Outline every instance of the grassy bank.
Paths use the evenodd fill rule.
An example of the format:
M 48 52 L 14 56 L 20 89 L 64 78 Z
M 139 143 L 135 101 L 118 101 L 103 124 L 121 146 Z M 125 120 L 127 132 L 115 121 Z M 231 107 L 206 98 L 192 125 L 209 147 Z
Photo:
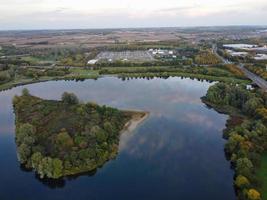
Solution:
M 262 199 L 265 200 L 267 199 L 267 151 L 262 157 L 261 161 L 261 165 L 259 169 L 257 174 L 258 178 L 260 181 L 262 185 L 261 184 L 260 191 L 262 195 Z
M 98 78 L 99 76 L 99 71 L 97 70 L 89 70 L 84 68 L 72 67 L 74 68 L 70 68 L 70 74 L 67 76 L 65 77 L 71 77 L 83 79 L 87 79 Z
M 219 66 L 207 67 L 178 67 L 158 66 L 156 67 L 116 67 L 102 68 L 99 70 L 99 74 L 111 75 L 112 74 L 116 75 L 122 78 L 126 78 L 131 77 L 135 78 L 142 77 L 140 78 L 146 77 L 150 78 L 157 77 L 161 77 L 165 78 L 170 77 L 185 77 L 194 78 L 213 81 L 230 82 L 239 83 L 250 83 L 250 81 L 240 73 L 234 73 L 227 68 Z

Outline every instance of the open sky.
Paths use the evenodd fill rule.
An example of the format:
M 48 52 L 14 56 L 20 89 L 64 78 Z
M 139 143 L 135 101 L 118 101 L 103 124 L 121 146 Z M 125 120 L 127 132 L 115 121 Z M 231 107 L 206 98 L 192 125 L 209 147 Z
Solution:
M 17 29 L 51 29 L 74 28 L 117 28 L 140 27 L 162 27 L 185 26 L 202 26 L 225 25 L 267 25 L 267 0 L 0 0 L 0 30 Z

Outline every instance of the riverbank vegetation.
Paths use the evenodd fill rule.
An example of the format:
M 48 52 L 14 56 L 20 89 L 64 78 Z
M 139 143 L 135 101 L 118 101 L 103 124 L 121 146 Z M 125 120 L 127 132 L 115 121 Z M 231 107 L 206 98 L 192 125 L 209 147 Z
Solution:
M 7 68 L 9 69 L 4 70 L 0 70 L 0 90 L 8 89 L 18 85 L 22 85 L 32 83 L 45 81 L 52 80 L 60 79 L 60 78 L 68 76 L 70 72 L 68 68 L 20 68 L 13 66 Z
M 261 188 L 260 192 L 261 190 L 262 196 L 263 198 L 261 199 L 266 199 L 267 197 L 267 152 L 265 152 L 265 153 L 261 158 L 261 165 L 257 173 L 257 177 L 262 183 Z
M 10 89 L 11 88 L 19 85 L 23 85 L 27 84 L 53 80 L 77 80 L 92 79 L 96 79 L 99 77 L 98 70 L 91 70 L 84 68 L 74 67 L 68 68 L 70 67 L 48 67 L 50 68 L 44 67 L 46 68 L 40 67 L 28 67 L 20 68 L 16 67 L 12 66 L 14 67 L 9 67 L 8 69 L 2 70 L 0 68 L 0 90 Z
M 21 96 L 15 96 L 13 100 L 14 111 L 16 118 L 16 139 L 18 159 L 25 167 L 34 169 L 42 178 L 46 177 L 55 179 L 63 176 L 76 174 L 93 170 L 103 165 L 106 161 L 115 157 L 118 150 L 120 132 L 132 118 L 137 118 L 142 119 L 146 113 L 142 112 L 121 111 L 114 108 L 99 105 L 92 103 L 81 103 L 75 95 L 70 93 L 63 93 L 61 101 L 49 100 L 45 100 L 31 95 L 26 88 Z
M 220 112 L 230 114 L 231 118 L 227 123 L 227 127 L 224 131 L 224 136 L 227 140 L 225 147 L 226 154 L 232 163 L 235 173 L 235 178 L 234 183 L 237 190 L 238 198 L 241 200 L 255 200 L 266 199 L 266 169 L 263 169 L 266 163 L 265 153 L 267 149 L 267 94 L 259 90 L 247 90 L 245 86 L 232 84 L 218 83 L 208 89 L 207 95 L 203 99 L 203 101 Z
M 164 66 L 158 67 L 122 67 L 102 68 L 99 70 L 99 74 L 108 75 L 112 74 L 117 75 L 122 78 L 141 77 L 146 77 L 150 78 L 157 77 L 165 77 L 165 78 L 173 76 L 187 77 L 203 79 L 214 81 L 232 82 L 241 83 L 250 82 L 246 78 L 242 72 L 238 71 L 238 69 L 235 70 L 234 67 L 223 66 L 217 65 L 219 66 L 205 67 L 201 66 L 190 67 L 186 66 L 176 67 L 168 67 Z
M 20 68 L 13 66 L 9 65 L 0 68 L 0 90 L 8 89 L 15 86 L 44 81 L 55 80 L 73 80 L 96 79 L 103 75 L 114 75 L 124 79 L 127 78 L 140 78 L 147 77 L 145 78 L 162 77 L 167 78 L 172 76 L 196 78 L 204 80 L 217 81 L 227 82 L 244 83 L 249 83 L 244 74 L 233 65 L 226 65 L 204 66 L 170 66 L 130 67 L 103 67 L 95 69 L 91 69 L 86 67 L 20 67 Z

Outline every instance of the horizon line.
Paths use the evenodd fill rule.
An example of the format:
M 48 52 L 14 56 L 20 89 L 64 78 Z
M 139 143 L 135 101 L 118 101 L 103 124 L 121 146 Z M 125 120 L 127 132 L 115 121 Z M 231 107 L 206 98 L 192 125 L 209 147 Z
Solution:
M 150 26 L 131 27 L 119 27 L 95 28 L 71 28 L 37 28 L 13 29 L 0 29 L 0 32 L 19 31 L 61 31 L 80 30 L 119 30 L 126 29 L 124 30 L 131 29 L 158 29 L 177 28 L 183 29 L 198 28 L 221 28 L 226 27 L 224 28 L 231 27 L 248 27 L 267 28 L 267 24 L 265 25 L 205 25 L 197 26 L 193 25 L 185 26 L 165 26 L 159 27 L 154 26 L 148 27 Z

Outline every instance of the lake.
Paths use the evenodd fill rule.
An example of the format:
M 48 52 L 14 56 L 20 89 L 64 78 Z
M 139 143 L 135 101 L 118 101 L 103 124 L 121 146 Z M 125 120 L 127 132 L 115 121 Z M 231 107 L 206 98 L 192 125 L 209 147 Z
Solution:
M 225 140 L 221 137 L 228 116 L 219 113 L 206 107 L 199 98 L 205 95 L 211 83 L 189 79 L 175 78 L 162 79 L 158 78 L 152 80 L 136 79 L 123 81 L 114 77 L 106 77 L 96 80 L 87 80 L 82 82 L 68 81 L 52 81 L 17 87 L 0 93 L 0 199 L 7 200 L 41 200 L 45 199 L 56 200 L 71 200 L 75 199 L 84 200 L 102 200 L 106 199 L 117 200 L 159 200 L 163 199 L 206 200 L 235 200 L 235 195 L 233 185 L 233 172 L 230 167 L 230 163 L 225 159 L 224 148 Z M 14 117 L 12 105 L 12 99 L 15 94 L 20 94 L 23 88 L 28 88 L 31 94 L 47 99 L 59 99 L 64 91 L 73 92 L 84 102 L 90 101 L 122 109 L 135 109 L 149 111 L 151 116 L 133 132 L 121 135 L 119 153 L 116 159 L 108 162 L 101 168 L 96 171 L 74 177 L 69 177 L 56 181 L 38 179 L 34 172 L 23 169 L 19 164 L 16 155 L 16 151 L 14 127 Z

